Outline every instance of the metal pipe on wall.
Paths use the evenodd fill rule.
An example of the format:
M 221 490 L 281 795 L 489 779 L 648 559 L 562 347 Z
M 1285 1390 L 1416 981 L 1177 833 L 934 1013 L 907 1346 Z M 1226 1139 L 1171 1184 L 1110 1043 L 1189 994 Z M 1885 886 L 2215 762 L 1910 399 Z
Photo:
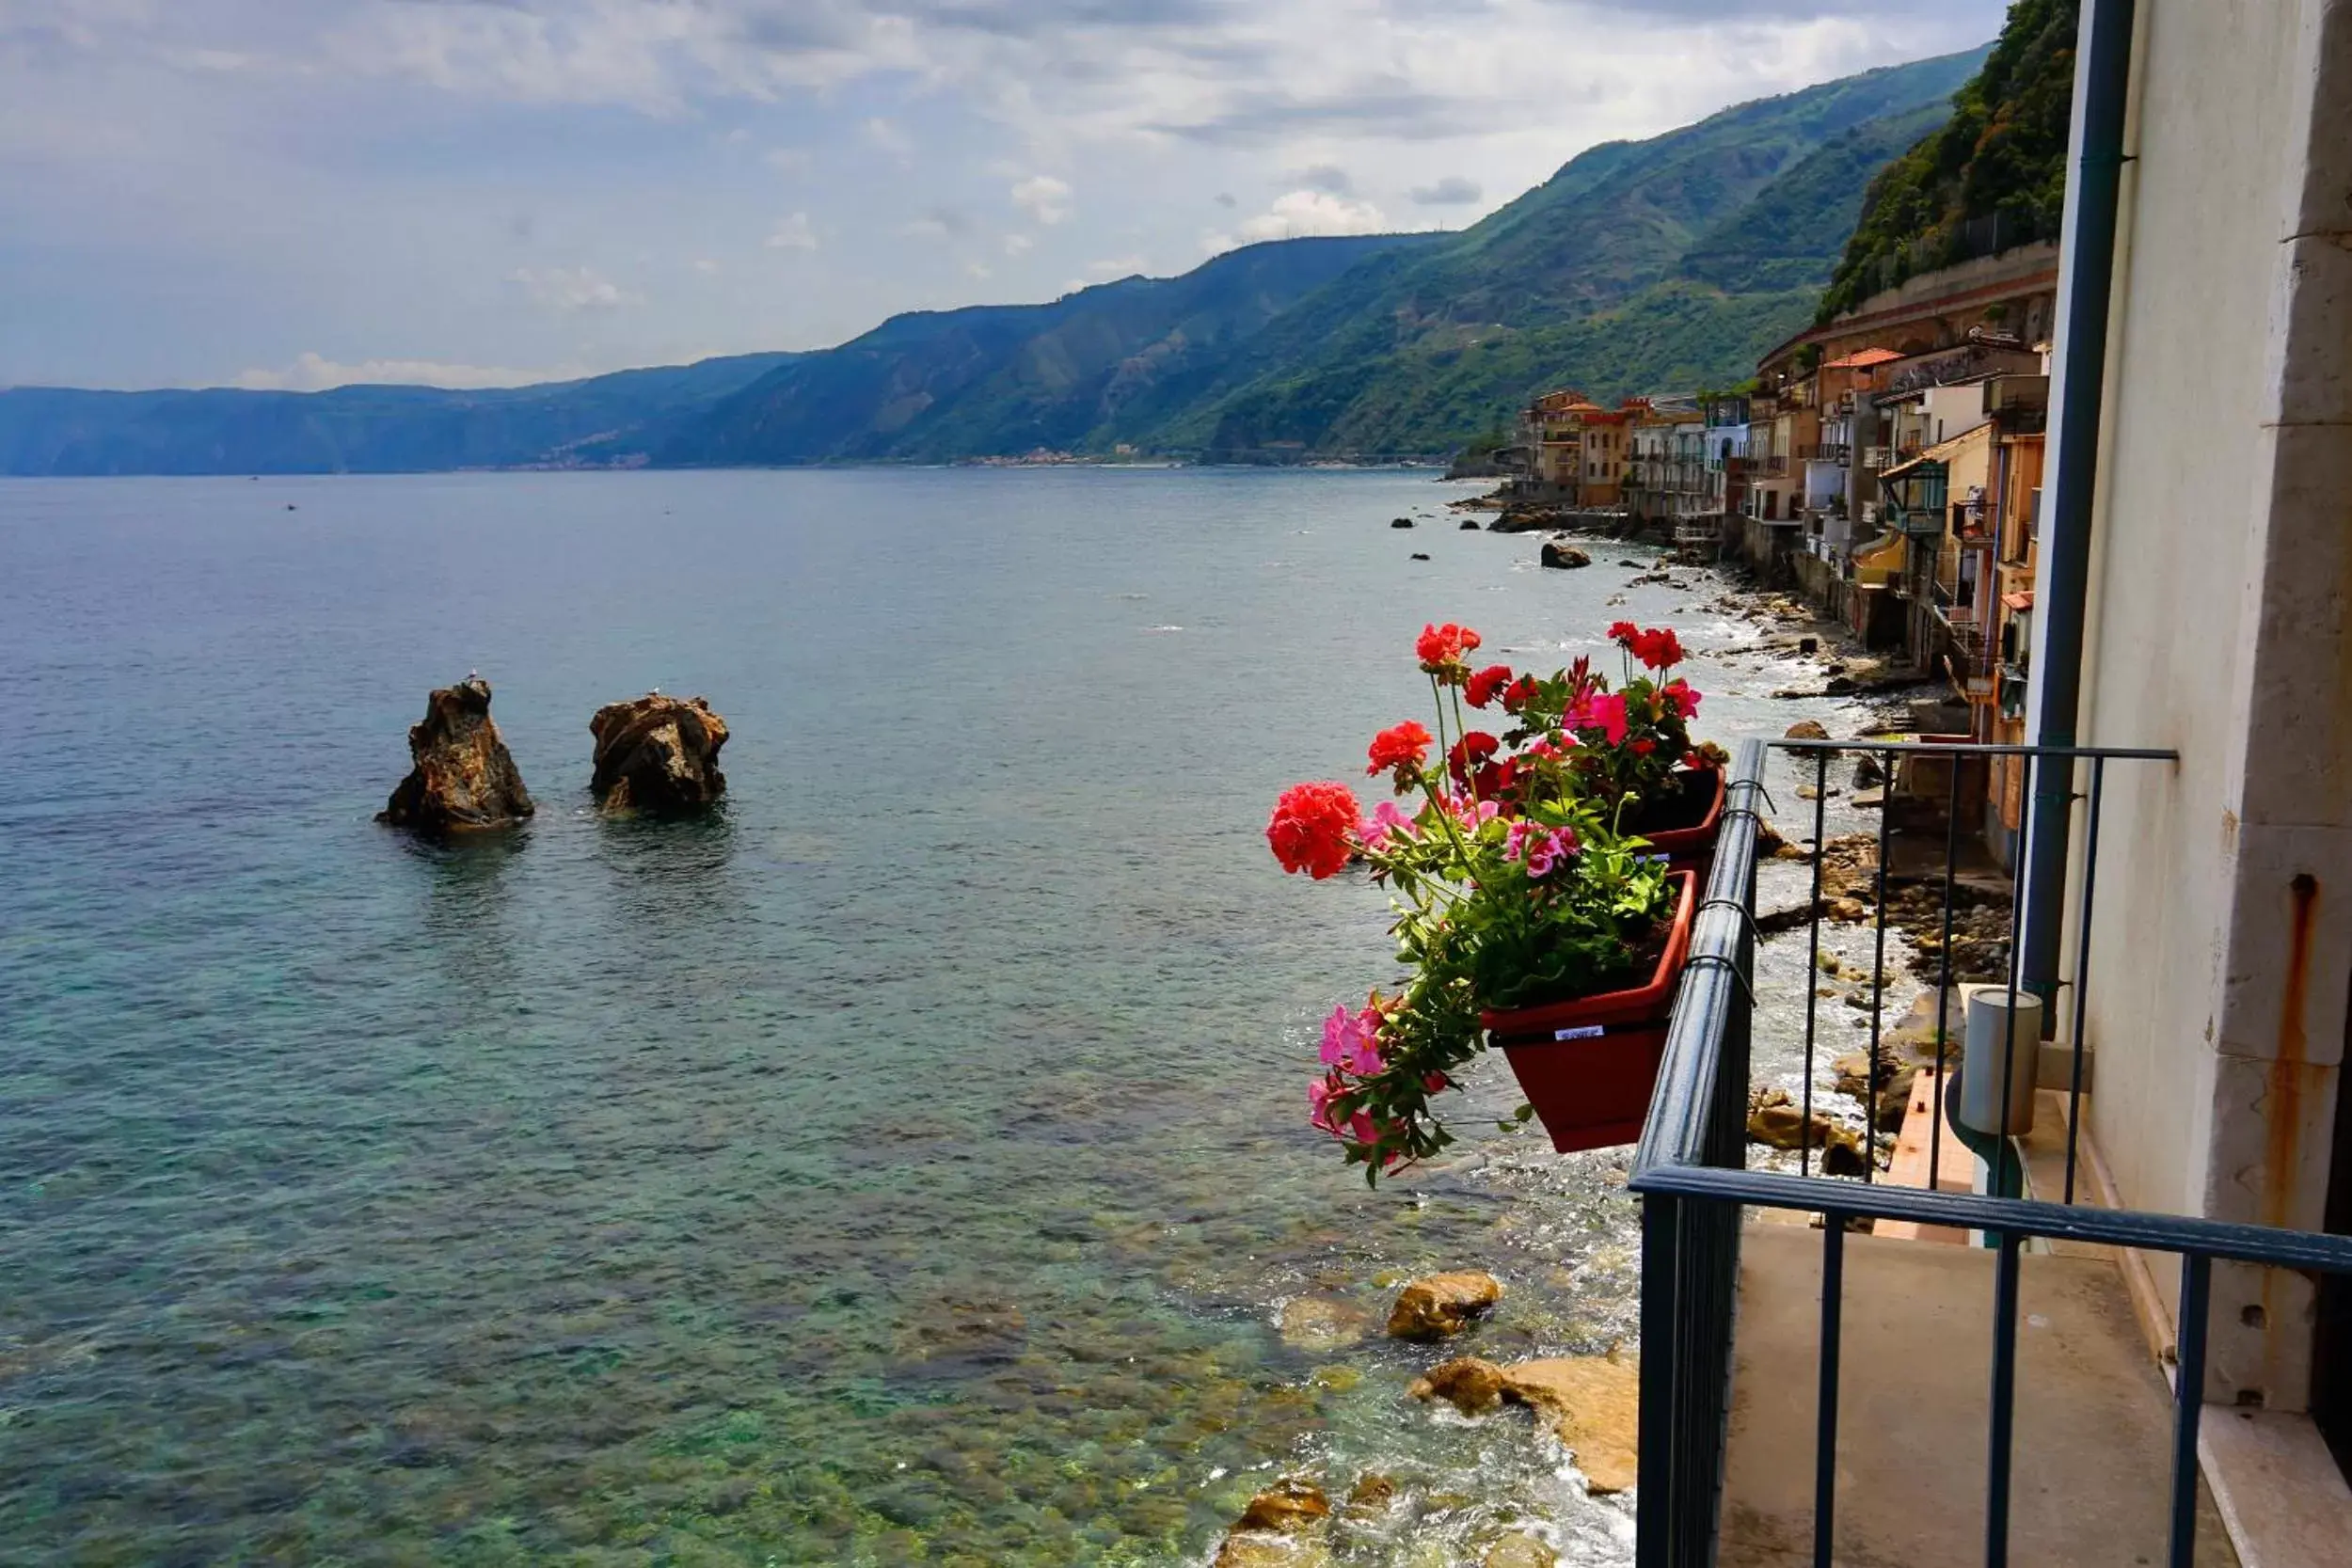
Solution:
M 2084 0 L 2079 28 L 2072 142 L 2076 159 L 2069 183 L 2061 248 L 2059 318 L 2051 401 L 2056 413 L 2041 523 L 2032 657 L 2027 696 L 2028 737 L 2038 746 L 2071 747 L 2076 744 L 2092 515 L 2102 423 L 2121 182 L 2137 0 Z M 2064 920 L 2073 769 L 2053 766 L 2040 771 L 2023 861 L 2021 955 L 2025 987 L 2045 1000 L 2044 1018 L 2055 1018 Z

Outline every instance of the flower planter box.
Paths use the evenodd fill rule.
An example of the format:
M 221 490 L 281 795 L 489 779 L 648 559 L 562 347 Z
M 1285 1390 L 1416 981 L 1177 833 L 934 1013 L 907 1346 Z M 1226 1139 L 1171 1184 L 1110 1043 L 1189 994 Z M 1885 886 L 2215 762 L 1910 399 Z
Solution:
M 1672 873 L 1677 901 L 1663 949 L 1649 978 L 1638 986 L 1558 1002 L 1482 1014 L 1492 1045 L 1501 1048 L 1556 1148 L 1562 1153 L 1636 1142 L 1649 1108 L 1675 998 L 1686 961 L 1696 904 L 1696 877 L 1687 870 Z
M 1661 822 L 1655 827 L 1645 825 L 1636 830 L 1668 859 L 1670 870 L 1694 872 L 1703 879 L 1709 867 L 1720 832 L 1728 784 L 1722 767 L 1710 765 L 1704 768 L 1680 770 L 1676 776 L 1683 781 Z

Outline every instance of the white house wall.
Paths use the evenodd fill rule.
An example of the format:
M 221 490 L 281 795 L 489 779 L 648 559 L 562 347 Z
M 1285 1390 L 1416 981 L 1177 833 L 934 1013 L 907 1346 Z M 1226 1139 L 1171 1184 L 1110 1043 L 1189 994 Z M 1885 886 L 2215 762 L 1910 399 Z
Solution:
M 2131 164 L 2124 181 L 2079 731 L 2091 743 L 2177 748 L 2180 766 L 2110 765 L 2085 1035 L 2098 1056 L 2091 1126 L 2127 1204 L 2317 1228 L 2352 960 L 2352 647 L 2344 624 L 2352 591 L 2352 0 L 2141 0 Z M 2210 1397 L 2299 1409 L 2307 1394 L 2311 1290 L 2296 1276 L 2217 1273 Z

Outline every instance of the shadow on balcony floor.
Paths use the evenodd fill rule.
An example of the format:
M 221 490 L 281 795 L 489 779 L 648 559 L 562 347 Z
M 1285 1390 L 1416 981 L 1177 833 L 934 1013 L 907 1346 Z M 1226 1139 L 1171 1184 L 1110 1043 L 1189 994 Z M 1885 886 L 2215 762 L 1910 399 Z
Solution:
M 1982 1249 L 1852 1235 L 1846 1245 L 1835 1560 L 1849 1568 L 1953 1568 L 1982 1563 L 1994 1254 Z M 2029 1253 L 2023 1258 L 2010 1560 L 2026 1565 L 2155 1564 L 2165 1561 L 2171 1428 L 2169 1390 L 2150 1361 L 2120 1273 L 2111 1259 Z M 1742 1235 L 1736 1358 L 1719 1561 L 1723 1568 L 1786 1568 L 1812 1562 L 1821 1233 L 1805 1227 L 1751 1223 Z M 2234 1568 L 2238 1560 L 2201 1482 L 2198 1563 Z

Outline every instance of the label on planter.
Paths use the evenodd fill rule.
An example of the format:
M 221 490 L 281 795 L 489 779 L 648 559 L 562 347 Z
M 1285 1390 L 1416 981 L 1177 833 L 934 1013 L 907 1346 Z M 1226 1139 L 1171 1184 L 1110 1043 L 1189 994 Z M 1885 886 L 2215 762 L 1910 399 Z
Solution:
M 1554 1037 L 1555 1042 L 1597 1037 L 1605 1035 L 1605 1027 L 1601 1025 L 1587 1025 L 1555 1031 Z

